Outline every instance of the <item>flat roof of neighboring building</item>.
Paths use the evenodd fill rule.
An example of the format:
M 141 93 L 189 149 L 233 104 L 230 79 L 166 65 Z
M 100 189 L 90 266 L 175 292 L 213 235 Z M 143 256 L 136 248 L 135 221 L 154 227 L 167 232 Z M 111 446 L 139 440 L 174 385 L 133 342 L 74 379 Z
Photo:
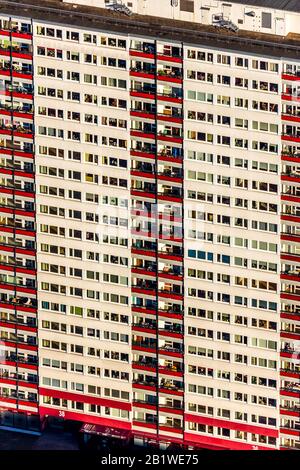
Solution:
M 257 7 L 262 7 L 274 9 L 283 10 L 300 13 L 300 1 L 298 0 L 248 0 L 244 1 L 240 0 L 230 0 L 226 3 L 230 4 L 231 3 L 237 3 L 247 5 L 251 5 Z
M 93 30 L 105 31 L 122 34 L 129 34 L 133 36 L 159 39 L 163 41 L 175 41 L 205 47 L 213 47 L 219 50 L 226 49 L 239 52 L 246 52 L 280 58 L 285 57 L 300 60 L 300 34 L 290 34 L 285 37 L 262 33 L 240 30 L 236 33 L 217 29 L 212 26 L 189 22 L 150 16 L 136 15 L 128 16 L 102 8 L 77 5 L 65 3 L 60 0 L 47 0 L 41 5 L 40 0 L 0 0 L 0 13 L 15 16 L 33 18 L 38 21 L 55 24 L 68 25 L 75 27 L 89 28 Z

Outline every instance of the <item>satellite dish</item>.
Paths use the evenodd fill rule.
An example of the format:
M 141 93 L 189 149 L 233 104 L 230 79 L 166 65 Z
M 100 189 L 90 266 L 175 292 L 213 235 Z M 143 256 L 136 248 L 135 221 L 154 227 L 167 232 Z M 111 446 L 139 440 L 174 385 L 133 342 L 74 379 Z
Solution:
M 112 10 L 113 11 L 123 13 L 127 15 L 127 16 L 131 16 L 133 13 L 126 5 L 122 3 L 122 1 L 115 0 L 113 3 L 109 4 L 106 5 L 108 9 Z

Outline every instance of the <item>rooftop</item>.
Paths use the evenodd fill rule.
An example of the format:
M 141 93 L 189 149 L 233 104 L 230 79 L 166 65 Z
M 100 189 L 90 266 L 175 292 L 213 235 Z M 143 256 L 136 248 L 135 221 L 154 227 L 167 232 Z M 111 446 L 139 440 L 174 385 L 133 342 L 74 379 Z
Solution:
M 41 6 L 40 0 L 0 0 L 0 13 L 9 15 L 26 17 L 54 24 L 61 24 L 86 28 L 103 31 L 104 30 L 141 37 L 155 37 L 165 41 L 169 40 L 191 44 L 214 47 L 218 49 L 224 48 L 235 51 L 262 54 L 277 57 L 293 58 L 300 60 L 300 34 L 290 34 L 285 37 L 262 33 L 252 32 L 241 30 L 235 33 L 230 31 L 217 30 L 212 26 L 157 17 L 138 15 L 128 16 L 105 9 L 64 3 L 60 0 L 45 0 Z M 272 0 L 273 3 L 291 3 L 287 0 Z M 270 0 L 247 0 L 252 3 L 258 1 L 266 3 Z
M 245 0 L 247 1 L 239 0 L 229 0 L 228 4 L 229 3 L 235 3 L 255 6 L 258 7 L 262 7 L 274 9 L 283 10 L 300 13 L 300 1 L 298 0 Z

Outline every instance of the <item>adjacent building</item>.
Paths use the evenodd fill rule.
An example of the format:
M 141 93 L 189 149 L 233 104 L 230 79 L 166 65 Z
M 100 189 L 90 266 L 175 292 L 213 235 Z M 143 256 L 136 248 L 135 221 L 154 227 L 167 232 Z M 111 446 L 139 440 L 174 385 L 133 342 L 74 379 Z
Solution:
M 129 2 L 46 0 L 41 8 L 36 0 L 1 2 L 0 9 L 0 425 L 37 431 L 53 419 L 81 422 L 84 432 L 98 432 L 139 444 L 167 447 L 171 442 L 190 449 L 272 450 L 300 449 L 300 237 L 300 37 L 298 33 L 300 9 L 297 1 L 257 0 L 224 2 L 217 0 L 133 0 Z

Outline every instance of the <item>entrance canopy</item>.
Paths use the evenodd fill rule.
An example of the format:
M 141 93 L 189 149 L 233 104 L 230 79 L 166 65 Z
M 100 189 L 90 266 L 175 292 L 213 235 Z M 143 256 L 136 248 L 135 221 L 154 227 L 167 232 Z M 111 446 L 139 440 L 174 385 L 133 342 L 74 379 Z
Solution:
M 131 432 L 127 430 L 119 429 L 107 426 L 90 424 L 86 423 L 81 426 L 80 432 L 97 435 L 99 435 L 111 438 L 116 438 L 120 439 L 125 440 L 129 439 L 131 436 Z

